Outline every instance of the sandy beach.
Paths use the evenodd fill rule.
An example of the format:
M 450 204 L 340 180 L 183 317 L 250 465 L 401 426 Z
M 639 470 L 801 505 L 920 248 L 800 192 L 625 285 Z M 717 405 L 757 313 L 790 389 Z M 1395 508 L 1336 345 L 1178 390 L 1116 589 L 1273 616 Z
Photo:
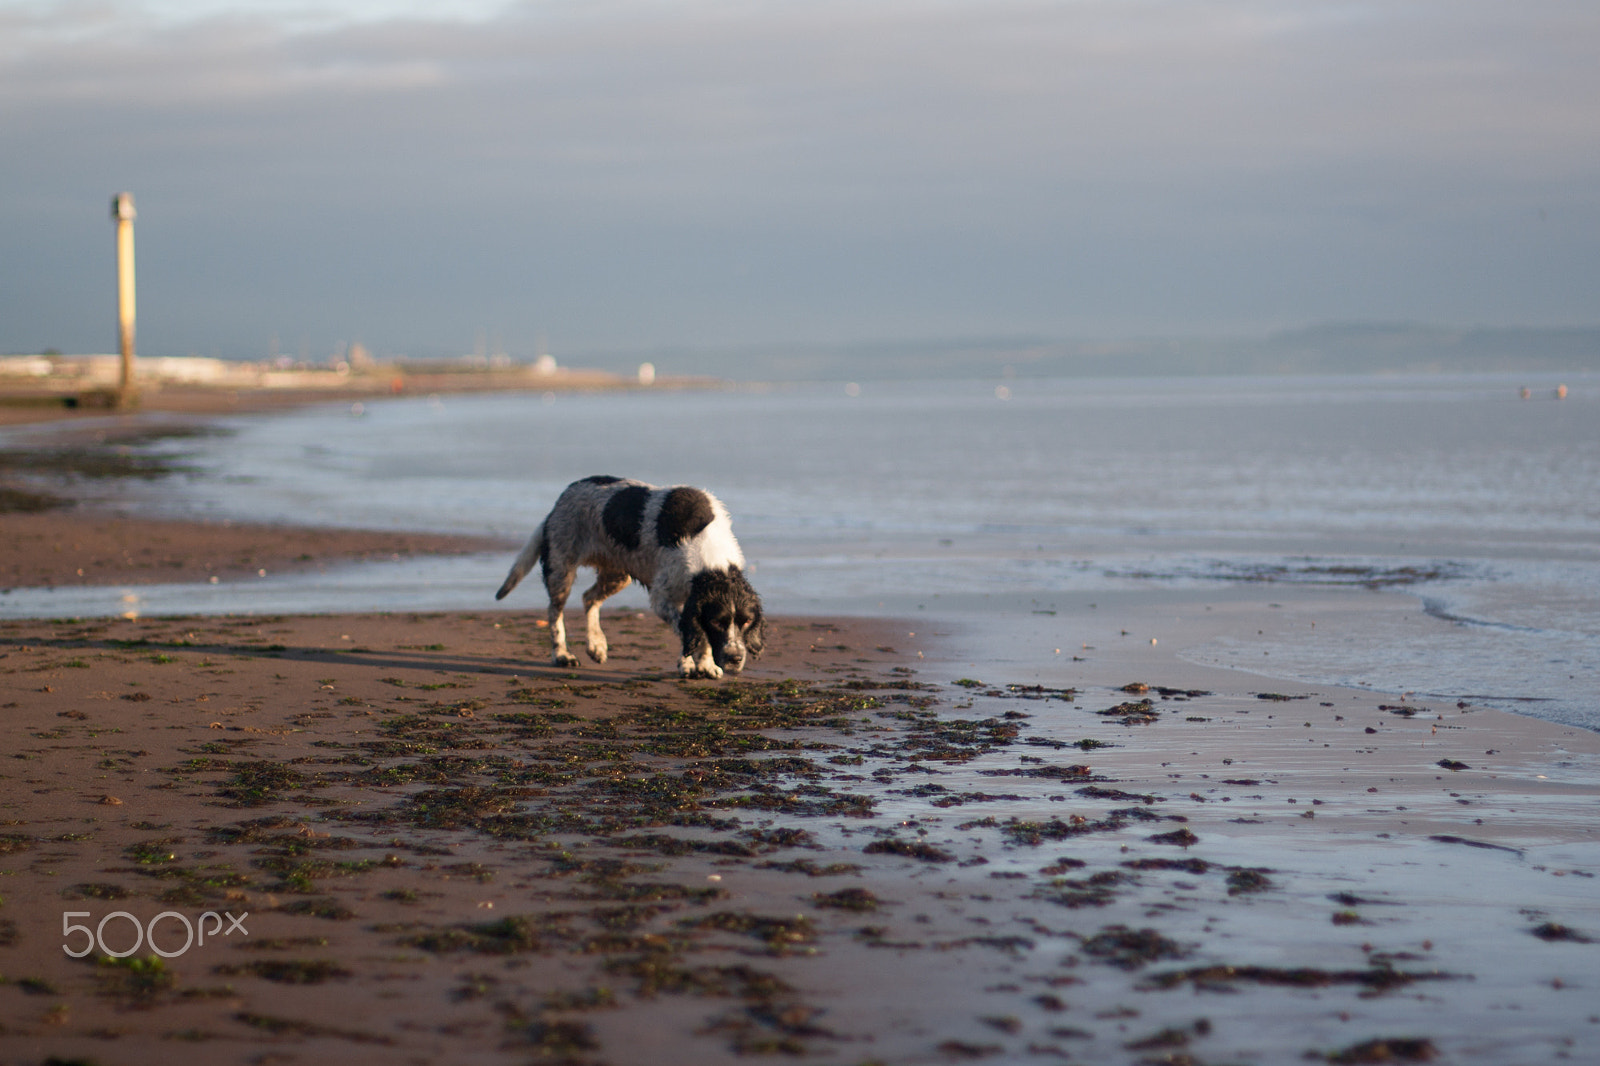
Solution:
M 1136 1063 L 1600 1061 L 1600 735 L 1458 702 L 1299 686 L 1184 662 L 1184 649 L 1297 609 L 1293 591 L 1279 588 L 1141 641 L 1140 618 L 1103 604 L 1094 632 L 1134 637 L 1102 645 L 1073 618 L 1037 623 L 1064 648 L 1061 686 L 1037 686 L 971 654 L 976 635 L 948 622 L 780 618 L 766 655 L 739 679 L 689 683 L 672 676 L 670 636 L 654 617 L 609 614 L 612 658 L 604 667 L 551 668 L 536 611 L 0 621 L 0 703 L 11 740 L 0 786 L 0 1057 L 5 1061 L 411 1062 L 720 1063 L 765 1056 L 835 1063 L 1001 1061 Z M 0 516 L 0 582 L 10 586 L 208 579 L 209 575 L 484 546 L 458 538 L 131 521 L 80 507 Z

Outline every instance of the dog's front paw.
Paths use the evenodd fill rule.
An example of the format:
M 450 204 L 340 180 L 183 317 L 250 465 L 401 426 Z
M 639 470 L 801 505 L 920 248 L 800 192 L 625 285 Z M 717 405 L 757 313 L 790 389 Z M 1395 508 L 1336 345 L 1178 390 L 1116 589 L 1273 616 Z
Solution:
M 555 652 L 552 656 L 552 663 L 556 666 L 566 668 L 575 668 L 579 666 L 579 660 L 574 656 L 569 653 L 559 652 Z
M 603 664 L 607 661 L 608 655 L 608 646 L 603 643 L 590 643 L 586 649 L 588 655 L 596 664 Z
M 699 662 L 690 657 L 686 656 L 680 660 L 680 677 L 694 679 L 698 678 L 711 679 L 720 679 L 723 675 L 722 669 L 712 662 Z

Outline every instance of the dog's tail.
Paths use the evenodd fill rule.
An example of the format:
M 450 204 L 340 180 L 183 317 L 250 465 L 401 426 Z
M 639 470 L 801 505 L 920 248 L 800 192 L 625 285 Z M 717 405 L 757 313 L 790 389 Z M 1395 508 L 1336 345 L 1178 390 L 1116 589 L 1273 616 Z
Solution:
M 501 600 L 513 590 L 522 579 L 540 560 L 544 552 L 545 527 L 543 522 L 536 529 L 515 561 L 495 596 L 495 600 Z

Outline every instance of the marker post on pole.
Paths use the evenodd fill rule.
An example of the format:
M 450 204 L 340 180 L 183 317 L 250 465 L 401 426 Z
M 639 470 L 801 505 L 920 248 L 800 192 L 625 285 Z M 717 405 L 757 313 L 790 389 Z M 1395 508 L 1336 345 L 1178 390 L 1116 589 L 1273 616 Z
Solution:
M 121 379 L 116 405 L 124 408 L 133 406 L 136 400 L 134 379 L 136 299 L 133 223 L 136 214 L 132 194 L 124 192 L 115 195 L 112 200 L 112 217 L 116 224 L 118 287 L 119 335 L 121 361 Z

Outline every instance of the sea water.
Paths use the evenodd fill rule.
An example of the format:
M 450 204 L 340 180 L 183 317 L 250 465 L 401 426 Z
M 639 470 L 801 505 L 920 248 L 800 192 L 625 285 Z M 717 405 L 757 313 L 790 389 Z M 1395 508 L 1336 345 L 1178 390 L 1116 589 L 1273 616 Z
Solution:
M 1411 376 L 874 382 L 665 391 L 456 395 L 310 407 L 224 420 L 224 435 L 154 445 L 183 455 L 191 471 L 150 484 L 119 485 L 117 505 L 143 512 L 226 520 L 525 537 L 571 479 L 601 473 L 710 487 L 730 508 L 756 584 L 773 613 L 916 616 L 998 635 L 977 657 L 1002 660 L 1020 632 L 1060 644 L 1061 618 L 1090 604 L 1197 602 L 1321 589 L 1416 606 L 1404 628 L 1387 612 L 1348 614 L 1337 634 L 1233 636 L 1184 650 L 1189 659 L 1295 680 L 1469 697 L 1528 713 L 1600 729 L 1600 378 L 1568 377 L 1566 398 L 1556 398 L 1554 378 L 1520 394 L 1528 376 Z M 0 616 L 488 608 L 512 553 L 500 554 L 367 565 L 209 586 L 17 590 L 0 597 Z M 529 587 L 503 606 L 538 609 L 541 591 Z M 643 594 L 629 589 L 615 603 L 643 607 Z

